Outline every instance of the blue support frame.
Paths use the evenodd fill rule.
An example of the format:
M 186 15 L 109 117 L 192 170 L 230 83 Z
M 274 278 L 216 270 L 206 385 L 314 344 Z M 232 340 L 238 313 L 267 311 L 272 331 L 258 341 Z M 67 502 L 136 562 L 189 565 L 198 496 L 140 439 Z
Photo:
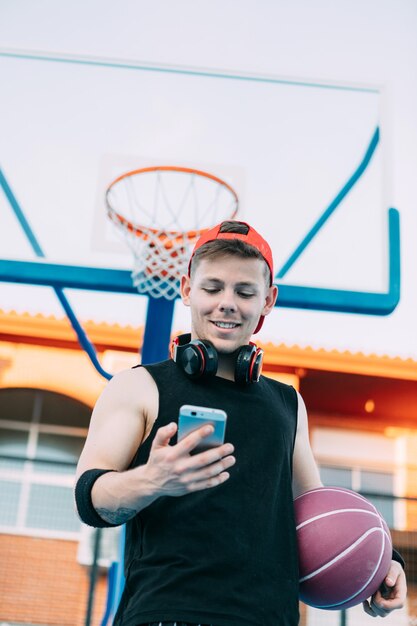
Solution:
M 99 361 L 94 347 L 88 338 L 69 302 L 62 289 L 63 287 L 51 285 L 52 286 L 59 301 L 73 328 L 81 345 L 87 354 L 98 373 L 108 380 L 113 376 L 104 370 Z M 2 171 L 0 169 L 0 183 L 13 211 L 21 226 L 36 256 L 40 258 L 44 258 L 45 254 L 21 208 L 8 183 Z
M 104 370 L 99 361 L 94 347 L 82 327 L 63 290 L 69 288 L 129 293 L 138 293 L 132 284 L 130 271 L 52 264 L 42 261 L 33 262 L 10 260 L 1 260 L 0 281 L 47 286 L 52 287 L 77 336 L 80 344 L 87 354 L 96 370 L 106 379 L 111 379 L 112 374 Z M 147 363 L 162 360 L 167 357 L 175 302 L 162 299 L 149 298 L 147 317 L 142 352 L 142 362 Z M 0 169 L 0 184 L 18 221 L 36 256 L 41 259 L 45 258 L 44 252 L 8 183 L 2 171 Z
M 320 288 L 292 285 L 276 280 L 279 290 L 278 307 L 291 308 L 382 316 L 389 315 L 396 307 L 400 299 L 401 277 L 400 250 L 400 221 L 399 212 L 392 207 L 388 212 L 389 283 L 387 292 L 366 292 Z M 137 292 L 132 283 L 130 271 L 91 267 L 54 264 L 43 261 L 23 261 L 7 259 L 0 259 L 0 281 L 53 287 L 57 289 L 69 288 L 87 290 L 132 294 Z M 167 333 L 161 333 L 162 324 L 167 324 L 173 311 L 174 301 L 156 300 L 150 297 L 145 334 L 145 342 L 152 337 L 153 342 L 162 340 L 162 336 L 166 337 Z M 156 357 L 160 350 L 151 348 L 149 353 Z
M 138 294 L 137 290 L 132 283 L 131 272 L 127 270 L 112 269 L 86 266 L 79 266 L 51 263 L 42 260 L 38 261 L 27 261 L 11 259 L 0 259 L 0 281 L 15 283 L 62 288 L 119 293 Z
M 368 166 L 374 154 L 378 144 L 380 136 L 379 127 L 377 127 L 374 132 L 370 142 L 360 163 L 339 192 L 308 232 L 303 239 L 277 273 L 276 278 L 283 278 L 289 270 L 294 264 L 330 217 L 341 204 L 343 200 L 363 174 Z
M 277 273 L 275 278 L 280 290 L 277 306 L 292 308 L 372 315 L 389 315 L 399 303 L 401 284 L 400 244 L 400 229 L 399 212 L 391 207 L 388 212 L 389 283 L 387 292 L 364 292 L 318 288 L 285 284 L 281 281 L 285 276 L 366 170 L 376 150 L 381 135 L 377 126 L 359 164 L 336 196 L 295 249 Z M 52 264 L 41 262 L 37 263 L 13 260 L 0 260 L 0 280 L 12 282 L 52 286 L 72 324 L 81 344 L 85 348 L 96 368 L 107 377 L 111 376 L 102 371 L 96 357 L 94 348 L 87 338 L 62 291 L 65 288 L 85 289 L 125 293 L 136 293 L 131 280 L 130 271 L 121 270 Z M 168 324 L 172 320 L 173 304 L 150 298 L 149 301 L 145 335 L 145 348 L 151 336 L 154 343 L 155 337 L 160 338 L 161 323 Z M 23 212 L 4 175 L 0 169 L 0 184 L 36 256 L 44 258 L 44 254 Z M 149 353 L 156 357 L 159 353 L 159 347 L 153 349 L 150 344 Z
M 388 315 L 393 312 L 400 300 L 401 284 L 400 239 L 400 221 L 399 212 L 391 207 L 388 212 L 388 237 L 389 265 L 388 272 L 389 276 L 387 292 L 366 292 L 309 287 L 290 285 L 276 281 L 279 287 L 279 295 L 277 306 L 292 308 L 383 316 Z

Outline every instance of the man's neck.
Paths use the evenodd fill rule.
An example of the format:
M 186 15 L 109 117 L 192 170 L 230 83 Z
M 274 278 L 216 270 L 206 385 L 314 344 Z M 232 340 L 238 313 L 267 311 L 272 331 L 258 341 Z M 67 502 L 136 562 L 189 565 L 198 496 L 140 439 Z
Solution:
M 216 376 L 230 380 L 234 381 L 235 377 L 236 352 L 231 354 L 218 354 L 218 366 Z

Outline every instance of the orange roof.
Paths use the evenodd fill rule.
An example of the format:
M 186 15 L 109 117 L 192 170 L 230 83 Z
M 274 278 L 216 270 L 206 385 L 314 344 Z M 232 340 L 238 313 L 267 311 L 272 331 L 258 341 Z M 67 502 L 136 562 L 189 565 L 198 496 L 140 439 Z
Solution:
M 282 343 L 278 345 L 270 343 L 263 346 L 268 356 L 268 363 L 284 365 L 288 367 L 323 370 L 392 378 L 407 380 L 417 380 L 417 361 L 410 358 L 406 359 L 386 355 L 368 354 L 358 352 L 318 349 L 310 347 L 301 347 L 296 345 L 288 346 Z
M 39 314 L 19 313 L 15 311 L 4 311 L 0 310 L 0 339 L 33 343 L 36 338 L 40 343 L 65 344 L 74 347 L 78 346 L 78 341 L 75 333 L 67 317 L 60 318 Z M 143 327 L 122 326 L 118 324 L 98 323 L 89 320 L 82 322 L 83 327 L 91 341 L 99 348 L 111 348 L 124 349 L 130 351 L 137 351 L 143 336 Z
M 265 351 L 265 368 L 270 371 L 288 368 L 302 376 L 302 369 L 312 369 L 379 376 L 409 380 L 417 380 L 417 360 L 358 352 L 318 349 L 293 345 L 266 343 L 261 345 Z M 55 345 L 64 345 L 68 347 L 79 348 L 76 336 L 67 318 L 57 318 L 53 316 L 36 315 L 0 310 L 0 340 L 6 341 Z M 83 326 L 89 337 L 99 351 L 110 348 L 135 352 L 141 344 L 144 327 L 122 326 L 118 324 L 98 323 L 91 321 L 85 321 Z

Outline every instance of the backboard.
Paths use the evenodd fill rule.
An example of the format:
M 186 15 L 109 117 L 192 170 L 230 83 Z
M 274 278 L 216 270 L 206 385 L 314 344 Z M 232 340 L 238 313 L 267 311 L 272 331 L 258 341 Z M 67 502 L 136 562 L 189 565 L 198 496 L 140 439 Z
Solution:
M 129 62 L 3 51 L 0 60 L 3 84 L 8 84 L 2 103 L 5 113 L 1 118 L 3 185 L 0 207 L 5 226 L 0 235 L 3 259 L 33 258 L 33 249 L 17 220 L 10 216 L 11 194 L 23 210 L 47 258 L 57 263 L 128 270 L 132 264 L 130 254 L 105 215 L 104 192 L 110 181 L 129 169 L 161 164 L 194 167 L 221 177 L 237 191 L 240 203 L 238 218 L 248 221 L 268 237 L 273 251 L 281 293 L 280 304 L 285 307 L 384 315 L 394 310 L 399 298 L 399 240 L 398 213 L 389 212 L 389 177 L 387 173 L 387 150 L 383 140 L 383 96 L 376 86 L 338 85 L 202 69 L 163 67 Z M 102 294 L 74 294 L 82 315 L 101 318 L 104 309 L 113 321 L 141 324 L 146 313 L 146 299 L 128 296 L 110 297 L 104 307 Z M 7 306 L 23 297 L 26 311 L 33 297 L 29 287 L 7 288 Z M 174 327 L 184 328 L 187 322 L 177 306 Z M 53 294 L 41 306 L 55 308 Z M 278 339 L 272 328 L 269 337 Z

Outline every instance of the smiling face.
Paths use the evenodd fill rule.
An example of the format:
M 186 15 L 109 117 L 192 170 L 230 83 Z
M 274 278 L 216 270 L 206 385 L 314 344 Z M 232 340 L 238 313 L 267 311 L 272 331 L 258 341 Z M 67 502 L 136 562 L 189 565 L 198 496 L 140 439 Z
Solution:
M 249 342 L 261 315 L 267 315 L 273 308 L 277 295 L 277 286 L 269 287 L 266 280 L 264 261 L 256 258 L 244 258 L 231 254 L 208 259 L 201 259 L 191 277 L 183 276 L 181 283 L 181 293 L 184 304 L 191 308 L 191 331 L 193 339 L 209 340 L 215 347 L 219 354 L 230 354 Z

